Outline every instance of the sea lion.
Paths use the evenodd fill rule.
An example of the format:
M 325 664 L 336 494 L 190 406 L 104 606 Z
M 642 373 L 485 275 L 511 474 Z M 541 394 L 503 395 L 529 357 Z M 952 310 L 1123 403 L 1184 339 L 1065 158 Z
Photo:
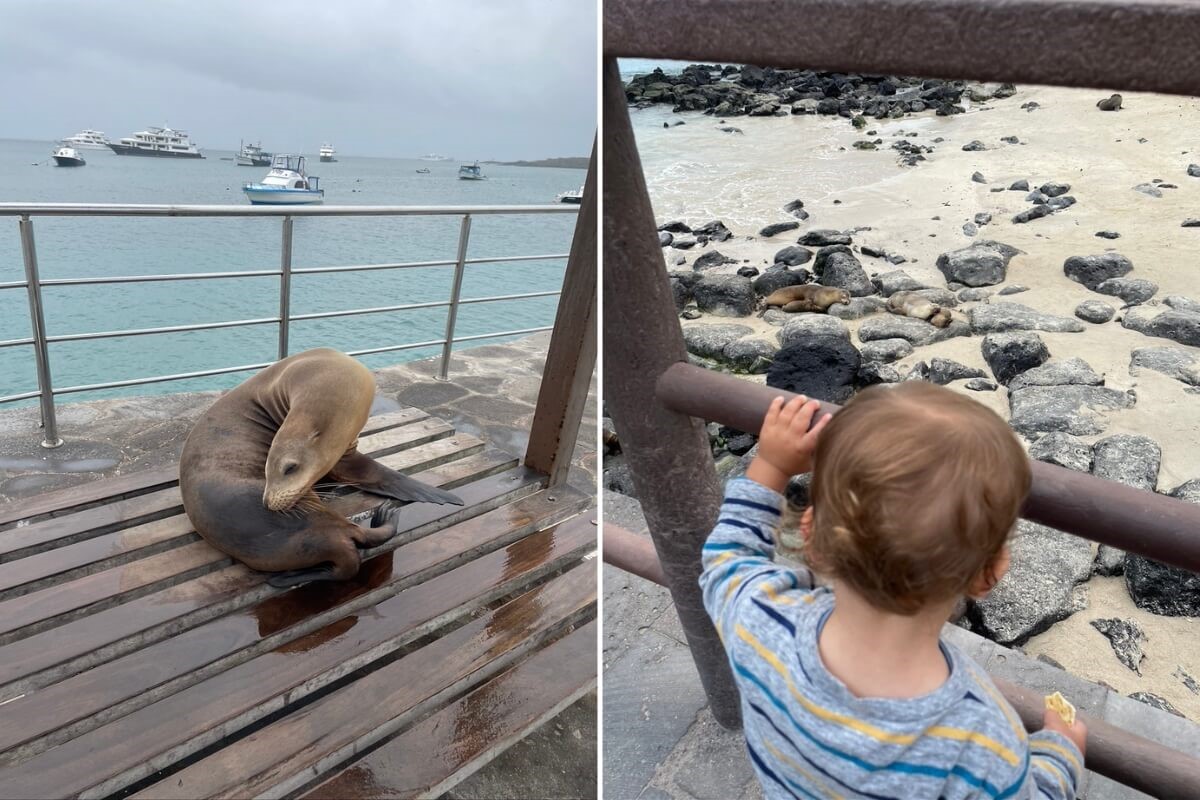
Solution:
M 275 573 L 268 582 L 275 586 L 290 586 L 312 580 L 345 580 L 357 574 L 362 560 L 357 548 L 379 545 L 396 534 L 396 513 L 377 512 L 370 526 L 359 526 L 328 510 L 313 487 L 318 482 L 351 486 L 398 501 L 463 504 L 458 496 L 407 477 L 357 452 L 357 437 L 368 417 L 375 392 L 374 378 L 365 366 L 338 351 L 322 348 L 288 357 L 263 370 L 217 400 L 197 421 L 184 444 L 180 462 L 180 485 L 184 508 L 198 533 L 214 547 L 256 570 Z
M 932 302 L 923 296 L 911 291 L 901 291 L 893 294 L 887 301 L 887 310 L 898 315 L 911 317 L 925 321 L 939 328 L 946 328 L 953 319 L 950 311 Z
M 1116 111 L 1121 109 L 1122 105 L 1122 96 L 1119 94 L 1113 94 L 1108 98 L 1098 101 L 1096 105 L 1101 111 Z
M 766 307 L 779 306 L 786 312 L 826 312 L 829 307 L 836 303 L 848 305 L 851 298 L 848 290 L 814 284 L 806 284 L 783 287 L 764 298 Z

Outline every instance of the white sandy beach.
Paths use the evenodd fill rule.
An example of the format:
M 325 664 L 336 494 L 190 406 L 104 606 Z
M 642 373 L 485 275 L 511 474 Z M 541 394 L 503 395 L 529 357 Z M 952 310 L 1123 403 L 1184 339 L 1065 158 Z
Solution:
M 774 254 L 806 230 L 871 228 L 854 234 L 854 246 L 873 245 L 909 259 L 899 266 L 858 254 L 869 275 L 899 268 L 934 287 L 946 284 L 934 265 L 939 254 L 989 238 L 1025 251 L 1012 259 L 1004 286 L 1025 285 L 1030 291 L 999 299 L 1070 318 L 1080 301 L 1098 299 L 1120 309 L 1121 300 L 1092 292 L 1062 274 L 1066 257 L 1116 251 L 1133 261 L 1131 277 L 1151 280 L 1160 287 L 1150 306 L 1173 294 L 1200 300 L 1200 228 L 1180 228 L 1184 218 L 1200 216 L 1200 179 L 1186 175 L 1187 164 L 1200 162 L 1200 150 L 1194 150 L 1194 123 L 1200 116 L 1200 99 L 1126 93 L 1121 112 L 1100 112 L 1094 105 L 1107 91 L 1018 86 L 1017 94 L 952 117 L 921 116 L 871 122 L 859 132 L 839 117 L 729 118 L 742 134 L 719 132 L 716 118 L 697 113 L 672 114 L 665 106 L 631 112 L 658 222 L 680 219 L 691 225 L 722 219 L 736 238 L 707 246 L 764 270 Z M 1178 675 L 1181 670 L 1200 680 L 1200 619 L 1159 617 L 1134 607 L 1120 578 L 1093 578 L 1086 583 L 1089 607 L 1026 643 L 1027 652 L 1047 655 L 1081 677 L 1106 683 L 1125 694 L 1144 690 L 1161 696 L 1190 718 L 1200 721 L 1200 698 Z M 1107 430 L 1088 442 L 1121 432 L 1149 436 L 1163 448 L 1158 488 L 1162 492 L 1200 475 L 1200 396 L 1186 392 L 1185 384 L 1148 369 L 1130 376 L 1130 353 L 1134 348 L 1175 343 L 1122 328 L 1115 320 L 1079 333 L 1040 333 L 1054 360 L 1082 357 L 1116 390 L 1136 389 L 1136 406 L 1107 415 Z M 1148 635 L 1141 677 L 1122 665 L 1089 620 L 1113 616 L 1135 620 Z M 1023 178 L 1034 188 L 1048 181 L 1068 183 L 1076 205 L 1028 224 L 1012 224 L 1011 216 L 1030 207 L 1021 191 L 989 191 Z M 896 364 L 902 374 L 914 363 L 940 355 L 987 371 L 977 335 L 922 347 Z M 781 206 L 799 198 L 811 216 L 798 230 L 750 241 L 765 224 L 791 220 Z M 901 167 L 890 145 L 900 133 L 918 132 L 910 141 L 936 148 L 918 167 Z M 774 343 L 777 330 L 758 319 L 704 316 L 702 322 L 748 324 Z M 1132 188 L 1156 178 L 1178 186 L 1155 199 Z M 1006 391 L 968 393 L 1007 416 Z M 980 211 L 994 217 L 973 239 L 961 230 Z M 705 250 L 664 249 L 669 267 L 680 254 L 690 263 Z M 850 145 L 859 139 L 882 139 L 879 151 L 858 151 Z M 987 150 L 966 153 L 961 146 L 978 138 Z M 1117 230 L 1121 238 L 1111 241 L 1094 236 L 1098 230 Z M 986 176 L 985 184 L 970 181 L 975 170 Z M 1020 107 L 1031 100 L 1041 106 L 1030 113 Z M 664 129 L 663 122 L 686 121 L 686 125 Z M 1002 143 L 1005 136 L 1018 136 L 1021 144 Z M 741 263 L 716 269 L 733 273 Z M 862 320 L 846 321 L 853 332 Z

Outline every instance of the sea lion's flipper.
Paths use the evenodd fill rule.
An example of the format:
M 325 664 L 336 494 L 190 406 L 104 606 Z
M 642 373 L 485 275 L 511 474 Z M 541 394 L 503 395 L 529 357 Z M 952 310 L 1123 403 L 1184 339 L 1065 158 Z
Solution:
M 266 582 L 270 585 L 277 588 L 287 588 L 314 581 L 327 581 L 338 580 L 334 576 L 334 570 L 329 567 L 314 568 L 271 573 Z
M 781 309 L 785 312 L 792 313 L 806 311 L 809 305 L 807 301 L 801 300 L 794 300 L 783 305 Z
M 405 502 L 427 502 L 463 505 L 462 501 L 457 495 L 422 483 L 391 469 L 360 453 L 355 452 L 346 454 L 331 470 L 328 477 L 336 481 L 352 484 L 365 491 Z

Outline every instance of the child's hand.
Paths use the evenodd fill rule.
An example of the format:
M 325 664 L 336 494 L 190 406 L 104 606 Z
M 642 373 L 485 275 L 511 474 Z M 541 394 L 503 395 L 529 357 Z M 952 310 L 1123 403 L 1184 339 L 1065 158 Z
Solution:
M 772 403 L 766 415 L 760 432 L 758 453 L 747 472 L 747 477 L 782 494 L 791 476 L 811 471 L 813 455 L 820 432 L 832 417 L 828 413 L 813 425 L 811 421 L 821 406 L 817 401 L 810 401 L 803 396 L 797 396 L 785 405 L 782 397 L 777 397 Z
M 1071 726 L 1067 725 L 1058 712 L 1047 708 L 1044 713 L 1043 729 L 1056 732 L 1071 740 L 1077 747 L 1081 754 L 1085 755 L 1086 751 L 1087 727 L 1078 717 Z

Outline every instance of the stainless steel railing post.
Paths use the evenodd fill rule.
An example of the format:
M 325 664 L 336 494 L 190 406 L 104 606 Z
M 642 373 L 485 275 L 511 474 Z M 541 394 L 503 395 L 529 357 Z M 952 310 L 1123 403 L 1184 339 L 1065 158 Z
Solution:
M 293 218 L 286 215 L 283 219 L 282 234 L 279 317 L 279 329 L 278 360 L 288 357 L 289 345 L 290 302 L 293 231 Z
M 46 448 L 57 448 L 64 443 L 58 436 L 44 316 L 32 222 L 28 215 L 22 215 L 19 220 L 19 228 L 26 280 L 39 389 L 39 397 L 44 433 L 42 446 Z
M 459 243 L 447 319 L 446 331 L 439 373 L 436 379 L 442 381 L 448 381 L 448 373 L 457 315 L 466 260 L 471 223 L 471 214 L 465 214 L 461 224 Z

